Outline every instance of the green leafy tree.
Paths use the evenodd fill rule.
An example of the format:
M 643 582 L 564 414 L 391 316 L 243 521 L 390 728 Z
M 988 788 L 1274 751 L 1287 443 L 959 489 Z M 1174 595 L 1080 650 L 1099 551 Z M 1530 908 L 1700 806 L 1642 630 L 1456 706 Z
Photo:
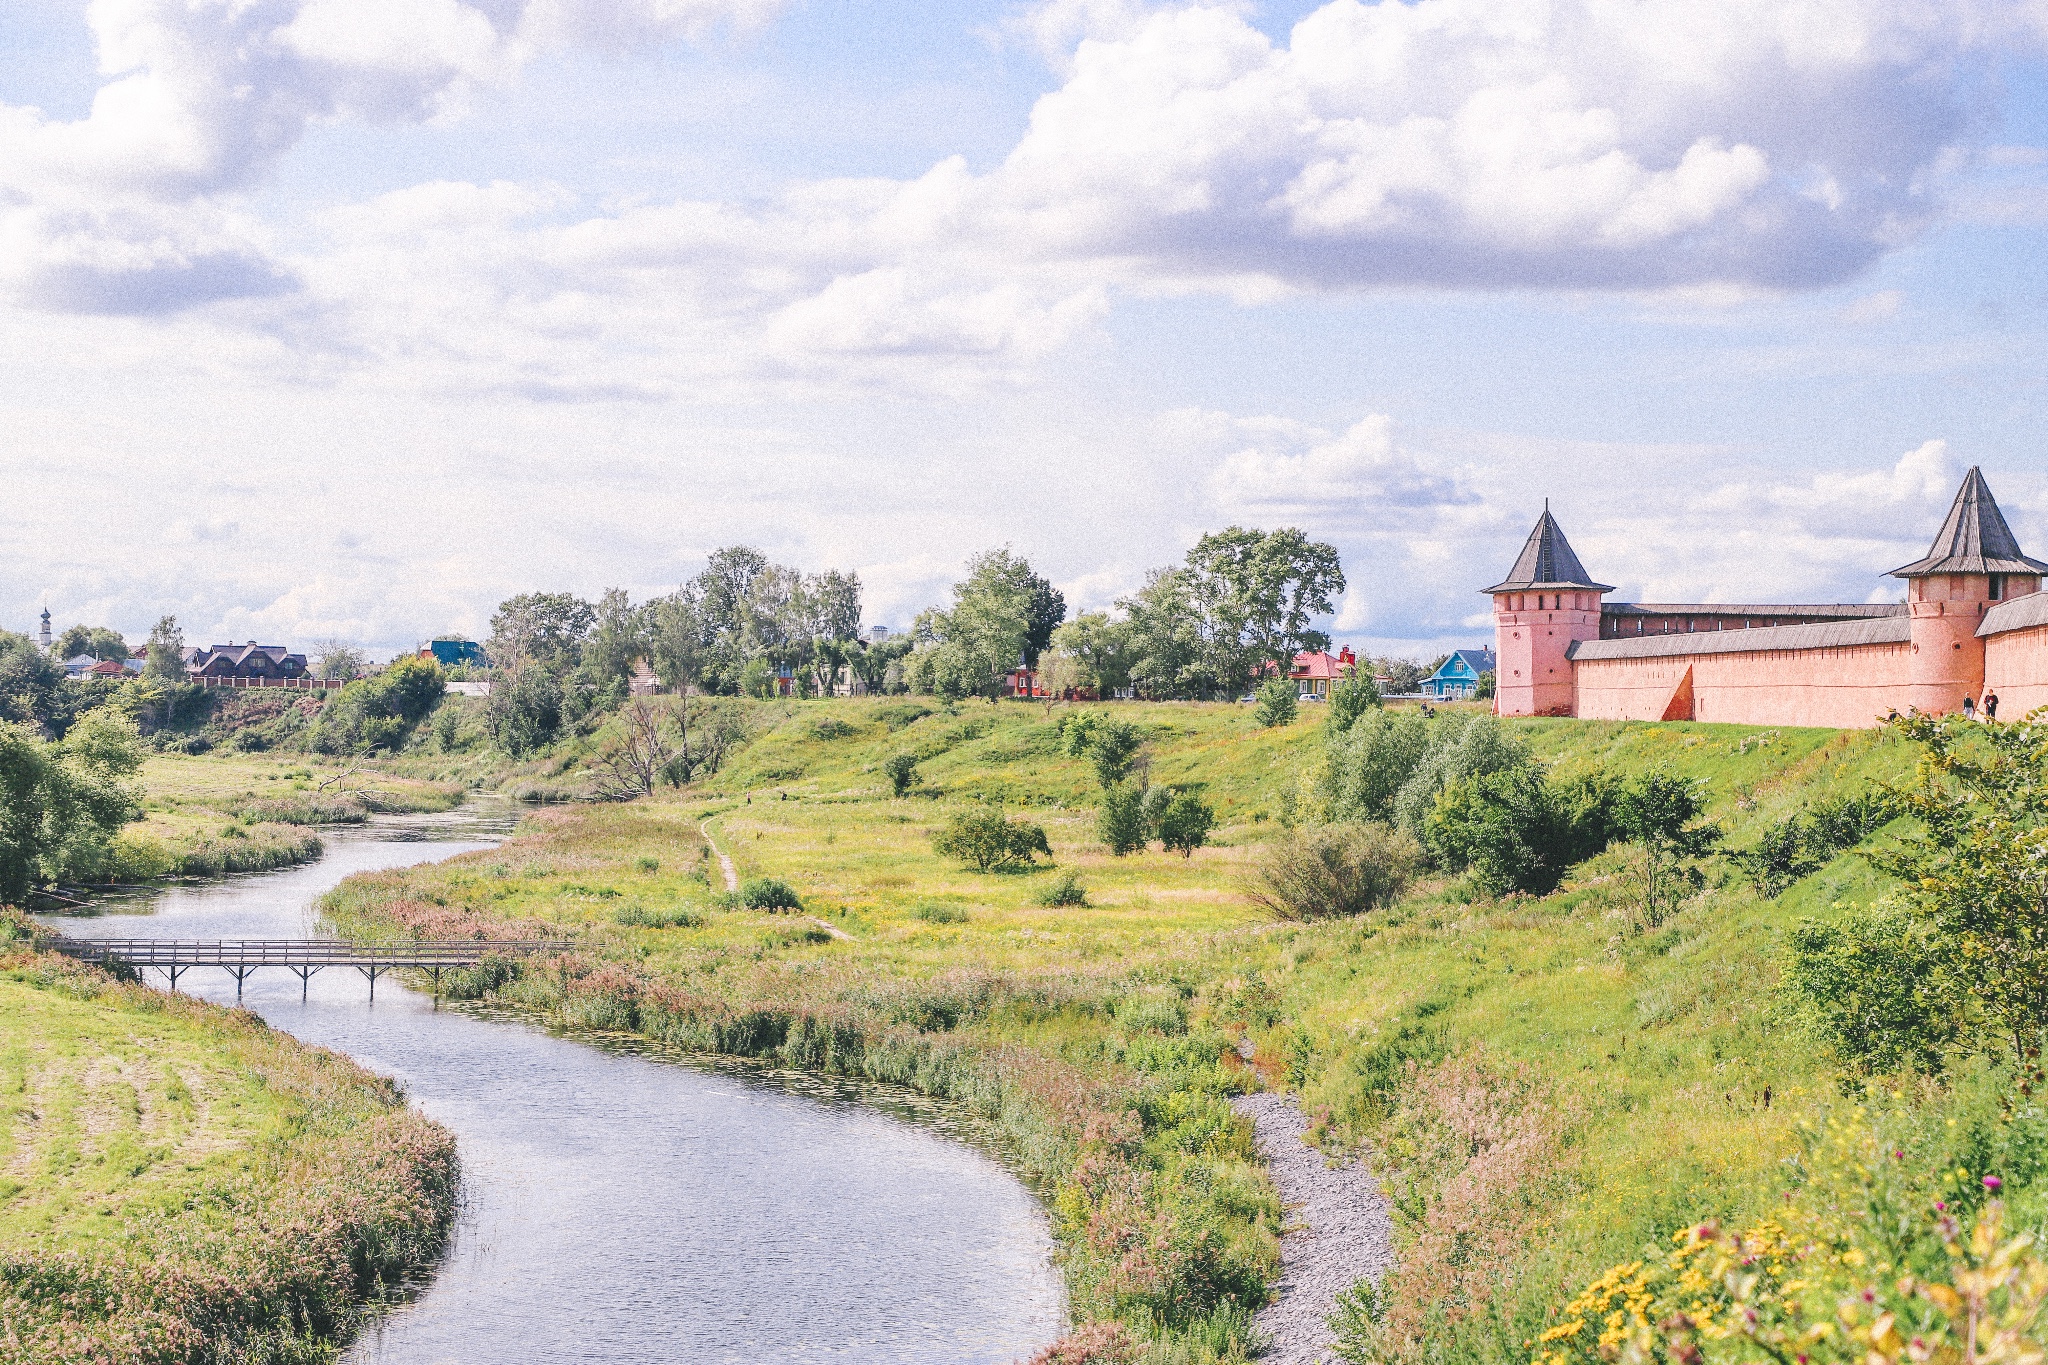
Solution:
M 1147 842 L 1148 828 L 1144 810 L 1144 794 L 1133 783 L 1117 782 L 1105 788 L 1097 822 L 1098 837 L 1114 856 L 1125 856 L 1142 850 Z
M 569 593 L 527 593 L 502 601 L 491 620 L 492 634 L 485 650 L 494 663 L 502 667 L 524 660 L 559 673 L 568 671 L 581 662 L 583 650 L 596 618 L 595 606 Z
M 638 661 L 649 656 L 651 644 L 647 613 L 633 606 L 626 591 L 614 588 L 605 590 L 594 607 L 592 626 L 583 647 L 581 667 L 587 681 L 599 690 L 624 696 Z
M 1156 827 L 1166 852 L 1181 852 L 1183 858 L 1190 858 L 1194 850 L 1204 845 L 1215 822 L 1215 811 L 1194 792 L 1185 791 L 1175 795 L 1158 817 Z
M 44 655 L 29 636 L 0 631 L 0 721 L 28 724 L 50 735 L 62 730 L 70 715 L 66 694 L 66 676 L 60 664 Z
M 1087 750 L 1099 784 L 1105 791 L 1124 781 L 1133 773 L 1145 740 L 1145 731 L 1135 724 L 1120 718 L 1109 718 L 1092 727 L 1086 739 Z
M 1290 724 L 1297 718 L 1299 706 L 1298 684 L 1285 677 L 1271 678 L 1258 688 L 1255 718 L 1262 727 L 1275 728 Z
M 923 640 L 911 656 L 909 670 L 913 688 L 950 701 L 977 695 L 995 701 L 1007 676 L 1049 639 L 1057 618 L 1047 625 L 1046 614 L 1064 606 L 1025 562 L 1006 547 L 985 553 L 970 561 L 968 577 L 954 586 L 954 601 L 947 611 L 925 613 L 914 630 Z
M 1126 615 L 1131 684 L 1140 695 L 1150 699 L 1187 699 L 1212 697 L 1218 688 L 1206 646 L 1203 616 L 1194 595 L 1194 578 L 1183 568 L 1164 568 L 1150 572 L 1142 589 L 1117 604 Z
M 1496 696 L 1497 678 L 1494 670 L 1486 670 L 1481 672 L 1478 678 L 1474 694 L 1475 699 L 1482 700 L 1492 699 Z
M 1328 733 L 1340 734 L 1348 730 L 1365 712 L 1383 706 L 1380 694 L 1369 673 L 1362 666 L 1338 682 L 1331 691 L 1326 725 Z
M 552 743 L 562 723 L 562 693 L 560 680 L 552 671 L 521 659 L 498 667 L 485 707 L 485 725 L 494 745 L 509 755 L 522 758 Z
M 1432 727 L 1419 712 L 1376 709 L 1363 713 L 1347 728 L 1325 732 L 1324 802 L 1332 819 L 1350 821 L 1391 820 L 1397 797 L 1420 766 L 1431 745 Z
M 1697 823 L 1708 807 L 1708 791 L 1704 781 L 1651 771 L 1631 779 L 1615 792 L 1612 807 L 1613 828 L 1622 836 L 1642 844 L 1646 853 L 1646 910 L 1653 924 L 1660 917 L 1661 874 L 1665 868 L 1706 854 L 1723 834 L 1716 825 Z
M 759 699 L 770 699 L 778 694 L 779 684 L 775 670 L 765 658 L 756 657 L 747 661 L 741 670 L 737 681 L 741 694 Z
M 131 656 L 124 637 L 117 632 L 105 627 L 88 627 L 81 624 L 69 627 L 56 638 L 52 651 L 57 660 L 64 661 L 83 656 L 104 660 L 126 661 Z
M 687 588 L 648 603 L 645 609 L 647 648 L 651 668 L 662 687 L 674 694 L 686 695 L 698 685 L 707 660 L 708 647 L 705 635 L 705 620 L 693 592 Z
M 1271 663 L 1285 674 L 1299 651 L 1327 649 L 1329 636 L 1310 627 L 1312 618 L 1330 613 L 1346 582 L 1335 547 L 1311 540 L 1296 527 L 1268 532 L 1232 527 L 1203 536 L 1186 558 L 1191 594 L 1204 619 L 1210 673 L 1229 695 L 1237 695 Z
M 1051 851 L 1042 827 L 1026 821 L 1006 819 L 1000 808 L 990 806 L 956 813 L 932 839 L 934 852 L 985 873 L 1031 866 L 1038 853 L 1050 857 Z
M 1941 1070 L 1950 1051 L 1972 1033 L 1969 992 L 1956 990 L 1939 928 L 1901 905 L 1884 904 L 1852 910 L 1833 922 L 1804 921 L 1792 931 L 1780 962 L 1783 981 L 1846 1061 L 1880 1075 L 1910 1070 L 1931 1074 Z
M 184 652 L 186 647 L 183 633 L 174 615 L 165 615 L 152 628 L 146 647 L 147 655 L 143 672 L 146 677 L 165 684 L 183 683 L 186 678 Z
M 121 826 L 141 815 L 138 792 L 127 782 L 142 764 L 135 726 L 125 719 L 99 709 L 80 718 L 62 744 L 47 743 L 28 725 L 0 721 L 0 902 L 19 903 L 32 886 L 53 879 L 97 876 L 105 863 L 107 846 Z
M 349 681 L 359 678 L 368 670 L 368 660 L 363 650 L 339 639 L 327 639 L 316 644 L 312 670 L 319 678 Z
M 1469 870 L 1481 888 L 1494 896 L 1514 891 L 1544 896 L 1555 890 L 1570 867 L 1604 850 L 1610 837 L 1614 796 L 1611 785 L 1595 777 L 1572 783 L 1554 782 L 1534 764 L 1526 764 L 1454 780 L 1439 794 L 1423 828 L 1423 842 L 1440 863 L 1453 870 Z
M 921 784 L 922 776 L 917 769 L 918 760 L 913 753 L 897 753 L 884 762 L 883 768 L 891 783 L 893 795 L 898 798 L 905 797 L 914 786 Z
M 1086 613 L 1055 628 L 1050 639 L 1051 656 L 1047 667 L 1054 692 L 1094 690 L 1098 696 L 1107 697 L 1130 686 L 1134 659 L 1133 633 L 1129 623 L 1112 619 L 1107 613 Z

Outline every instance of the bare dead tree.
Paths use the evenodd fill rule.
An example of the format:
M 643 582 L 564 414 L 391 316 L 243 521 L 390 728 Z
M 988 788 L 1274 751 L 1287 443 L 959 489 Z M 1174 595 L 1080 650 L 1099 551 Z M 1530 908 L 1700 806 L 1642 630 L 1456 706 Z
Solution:
M 663 782 L 679 785 L 688 778 L 687 720 L 676 725 L 674 711 L 646 698 L 635 698 L 618 712 L 619 734 L 599 755 L 596 794 L 607 800 L 629 800 L 652 793 Z

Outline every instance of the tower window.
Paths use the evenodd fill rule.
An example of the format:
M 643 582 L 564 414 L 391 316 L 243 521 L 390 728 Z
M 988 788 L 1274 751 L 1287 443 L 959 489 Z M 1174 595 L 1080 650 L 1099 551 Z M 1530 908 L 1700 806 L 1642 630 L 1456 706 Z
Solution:
M 1988 580 L 1988 598 L 1992 601 L 2002 600 L 2005 586 L 2005 574 L 1991 574 Z

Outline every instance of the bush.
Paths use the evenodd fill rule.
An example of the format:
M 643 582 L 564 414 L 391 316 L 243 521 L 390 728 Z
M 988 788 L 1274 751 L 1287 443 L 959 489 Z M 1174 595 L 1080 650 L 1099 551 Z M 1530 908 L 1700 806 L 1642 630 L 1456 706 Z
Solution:
M 1433 857 L 1452 870 L 1469 870 L 1481 888 L 1494 896 L 1516 891 L 1545 896 L 1556 889 L 1569 867 L 1605 849 L 1610 834 L 1612 793 L 1608 784 L 1596 778 L 1567 784 L 1554 783 L 1532 765 L 1455 781 L 1441 793 L 1424 825 L 1424 839 Z
M 917 757 L 909 753 L 898 753 L 886 760 L 882 768 L 891 781 L 893 795 L 899 798 L 906 796 L 912 787 L 922 783 L 922 775 L 917 772 Z
M 1052 855 L 1042 827 L 1028 822 L 1006 820 L 1000 808 L 986 807 L 955 814 L 932 840 L 934 851 L 943 857 L 952 858 L 983 873 L 1031 866 L 1036 854 Z
M 1376 708 L 1360 715 L 1348 728 L 1326 733 L 1325 743 L 1327 759 L 1324 796 L 1331 818 L 1348 821 L 1387 820 L 1392 817 L 1396 796 L 1415 773 L 1431 743 L 1430 723 L 1416 711 L 1392 712 Z
M 918 902 L 911 911 L 914 917 L 924 922 L 936 924 L 957 924 L 966 922 L 969 916 L 965 907 L 946 902 L 926 900 Z
M 749 909 L 783 911 L 801 911 L 803 907 L 801 900 L 793 888 L 778 878 L 753 878 L 743 882 L 738 893 L 740 904 Z
M 1144 797 L 1132 783 L 1117 783 L 1105 791 L 1097 822 L 1098 836 L 1113 855 L 1118 857 L 1143 850 L 1147 839 L 1147 825 L 1144 812 Z
M 1346 732 L 1368 710 L 1382 707 L 1382 701 L 1377 686 L 1362 663 L 1353 675 L 1338 682 L 1331 692 L 1327 725 L 1328 732 L 1334 734 Z
M 1047 907 L 1087 906 L 1086 894 L 1077 869 L 1067 868 L 1062 870 L 1032 897 L 1036 904 Z
M 615 922 L 624 926 L 662 929 L 679 927 L 698 928 L 706 922 L 703 914 L 687 907 L 663 907 L 651 908 L 633 904 L 620 907 L 614 913 Z
M 1965 1021 L 1937 986 L 1937 946 L 1928 927 L 1898 908 L 1881 906 L 1854 912 L 1833 925 L 1804 920 L 1791 934 L 1781 961 L 1784 986 L 1844 1059 L 1860 1069 L 1881 1074 L 1910 1070 L 1934 1073 L 1962 1035 Z
M 1423 862 L 1423 849 L 1410 835 L 1381 824 L 1345 823 L 1292 833 L 1265 846 L 1244 887 L 1250 898 L 1283 919 L 1302 920 L 1358 915 L 1393 902 L 1404 892 Z
M 1299 685 L 1291 680 L 1283 677 L 1270 679 L 1258 688 L 1255 717 L 1260 725 L 1268 729 L 1290 724 L 1297 718 L 1299 706 Z
M 1131 722 L 1120 719 L 1105 719 L 1088 730 L 1086 743 L 1099 785 L 1107 790 L 1129 777 L 1144 742 L 1144 731 Z
M 1187 859 L 1195 849 L 1204 845 L 1215 818 L 1213 809 L 1194 792 L 1183 792 L 1173 798 L 1158 817 L 1157 827 L 1164 849 L 1169 852 L 1178 851 Z
M 1856 796 L 1823 800 L 1767 829 L 1752 848 L 1729 852 L 1730 859 L 1748 875 L 1760 894 L 1774 898 L 1889 822 L 1895 813 L 1892 802 L 1882 793 L 1872 792 Z

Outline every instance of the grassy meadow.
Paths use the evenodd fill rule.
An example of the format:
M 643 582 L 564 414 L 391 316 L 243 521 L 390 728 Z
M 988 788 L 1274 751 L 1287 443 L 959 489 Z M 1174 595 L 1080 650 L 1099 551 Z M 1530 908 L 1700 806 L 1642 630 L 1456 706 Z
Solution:
M 435 1254 L 454 1211 L 456 1169 L 452 1134 L 407 1110 L 395 1087 L 336 1054 L 299 1044 L 243 1012 L 116 981 L 95 969 L 26 950 L 27 922 L 10 917 L 0 966 L 0 1362 L 221 1360 L 288 1362 L 331 1360 L 379 1287 Z
M 510 844 L 436 867 L 354 877 L 329 898 L 329 913 L 348 932 L 456 935 L 524 929 L 574 935 L 582 950 L 555 966 L 488 965 L 457 988 L 532 1009 L 566 1025 L 645 1033 L 681 1045 L 902 1082 L 968 1102 L 997 1119 L 1055 1217 L 1075 1321 L 1118 1320 L 1153 1361 L 1235 1359 L 1248 1350 L 1247 1317 L 1275 1270 L 1282 1213 L 1228 1096 L 1264 1084 L 1297 1092 L 1327 1150 L 1371 1149 L 1399 1209 L 1401 1262 L 1376 1299 L 1390 1358 L 1519 1361 L 1566 1285 L 1701 1216 L 1752 1214 L 1780 1196 L 1801 1122 L 1840 1102 L 1835 1063 L 1776 992 L 1776 958 L 1788 927 L 1882 893 L 1881 879 L 1851 853 L 1769 901 L 1718 859 L 1678 903 L 1645 908 L 1641 851 L 1619 846 L 1581 866 L 1553 896 L 1490 898 L 1453 879 L 1424 880 L 1392 910 L 1341 923 L 1277 922 L 1242 894 L 1241 877 L 1259 845 L 1312 806 L 1321 716 L 1265 731 L 1243 706 L 1117 704 L 1115 712 L 1144 726 L 1152 782 L 1198 785 L 1219 816 L 1210 844 L 1186 859 L 1158 851 L 1114 859 L 1096 839 L 1093 770 L 1060 746 L 1061 707 L 836 700 L 763 705 L 758 736 L 709 782 L 629 803 L 536 811 Z M 1736 848 L 1809 801 L 1909 775 L 1914 750 L 1887 733 L 1534 720 L 1510 726 L 1559 772 L 1666 770 L 1710 782 L 1714 815 Z M 980 875 L 933 854 L 930 837 L 949 812 L 979 800 L 1043 824 L 1060 870 L 1079 870 L 1085 906 L 1040 905 L 1054 871 Z M 712 843 L 747 877 L 779 877 L 803 895 L 801 914 L 728 909 Z M 881 764 L 898 752 L 917 755 L 921 785 L 896 799 Z
M 461 802 L 464 787 L 369 771 L 352 772 L 331 760 L 316 760 L 303 755 L 213 754 L 200 757 L 171 752 L 149 757 L 139 778 L 144 792 L 143 818 L 116 835 L 104 881 L 145 882 L 172 876 L 212 876 L 289 866 L 316 858 L 322 848 L 315 827 L 326 824 L 357 823 L 378 812 L 446 810 Z

